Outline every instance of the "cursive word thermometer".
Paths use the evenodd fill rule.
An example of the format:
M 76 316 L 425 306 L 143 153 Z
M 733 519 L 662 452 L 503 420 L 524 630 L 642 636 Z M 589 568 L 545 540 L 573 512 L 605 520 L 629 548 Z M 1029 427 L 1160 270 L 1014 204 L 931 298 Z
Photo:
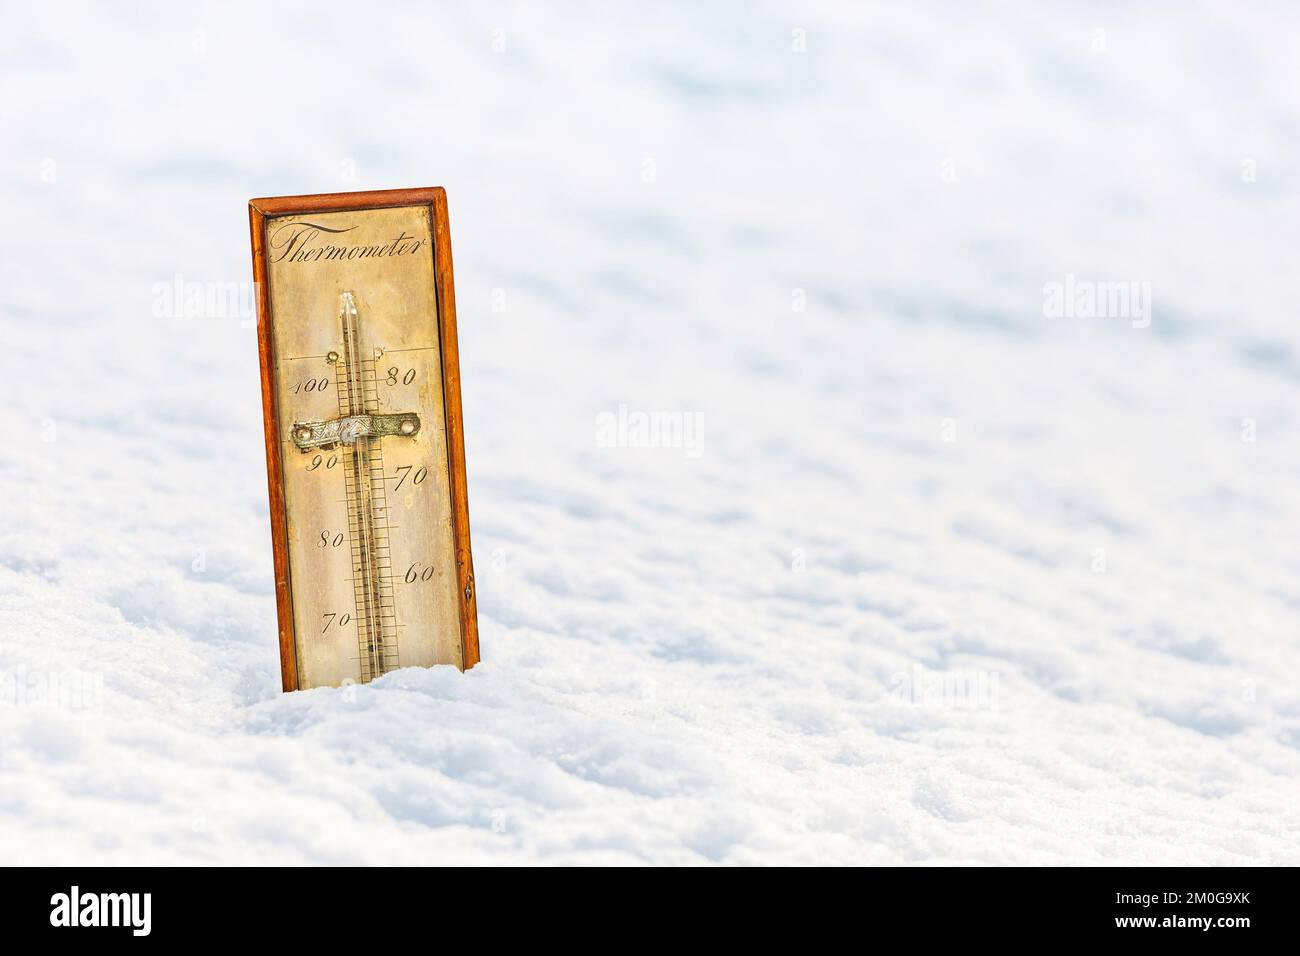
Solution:
M 250 202 L 255 277 L 258 283 L 261 366 L 283 687 L 288 690 L 370 681 L 400 667 L 449 664 L 465 670 L 478 661 L 477 622 L 467 508 L 454 301 L 445 195 L 441 188 L 262 199 Z

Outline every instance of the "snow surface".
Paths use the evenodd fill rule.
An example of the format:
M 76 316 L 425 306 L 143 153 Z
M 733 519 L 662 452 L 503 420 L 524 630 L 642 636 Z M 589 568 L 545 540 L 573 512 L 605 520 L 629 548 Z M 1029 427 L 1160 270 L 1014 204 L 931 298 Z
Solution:
M 1300 863 L 1300 453 L 1300 335 L 1296 334 L 1300 14 L 1285 5 L 710 5 L 425 6 L 283 5 L 11 6 L 0 34 L 0 258 L 4 449 L 0 466 L 0 861 L 11 863 Z M 255 332 L 240 315 L 167 313 L 160 286 L 249 281 L 246 201 L 253 196 L 438 184 L 448 187 L 456 264 L 471 510 L 484 662 L 472 671 L 402 669 L 367 687 L 280 694 Z M 1151 283 L 1151 322 L 1046 317 L 1043 284 L 1077 279 Z M 597 423 L 620 410 L 675 413 L 700 428 L 689 448 L 606 447 Z

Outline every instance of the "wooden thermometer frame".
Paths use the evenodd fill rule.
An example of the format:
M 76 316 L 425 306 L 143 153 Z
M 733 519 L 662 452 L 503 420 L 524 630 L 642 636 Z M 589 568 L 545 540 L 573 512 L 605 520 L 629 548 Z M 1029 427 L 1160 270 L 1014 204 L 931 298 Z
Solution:
M 442 187 L 421 188 L 250 199 L 249 208 L 254 278 L 257 292 L 258 331 L 270 512 L 277 606 L 282 681 L 284 692 L 299 689 L 288 548 L 288 535 L 278 389 L 268 279 L 266 225 L 276 217 L 317 212 L 355 211 L 410 206 L 429 206 L 434 236 L 434 277 L 440 351 L 454 553 L 459 587 L 460 642 L 465 670 L 479 662 L 477 615 L 469 526 L 455 300 L 446 193 Z

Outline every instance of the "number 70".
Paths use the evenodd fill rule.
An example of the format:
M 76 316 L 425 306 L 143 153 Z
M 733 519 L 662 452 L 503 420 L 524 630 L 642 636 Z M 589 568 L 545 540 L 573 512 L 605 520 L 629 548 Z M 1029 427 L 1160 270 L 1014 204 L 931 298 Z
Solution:
M 409 476 L 413 485 L 418 485 L 426 479 L 427 475 L 427 468 L 421 467 L 414 471 L 414 475 L 410 474 L 414 466 L 401 466 L 396 469 L 395 477 L 397 478 L 397 482 L 394 487 L 394 491 L 398 490 Z

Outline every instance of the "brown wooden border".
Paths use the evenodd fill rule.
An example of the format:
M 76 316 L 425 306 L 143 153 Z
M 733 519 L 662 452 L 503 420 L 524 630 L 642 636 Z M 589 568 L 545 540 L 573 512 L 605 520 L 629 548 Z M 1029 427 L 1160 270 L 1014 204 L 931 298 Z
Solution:
M 461 596 L 460 617 L 462 660 L 466 670 L 479 662 L 477 612 L 469 524 L 454 285 L 446 193 L 443 187 L 434 187 L 251 199 L 249 205 L 254 280 L 257 292 L 259 349 L 282 678 L 285 692 L 299 688 L 293 628 L 281 443 L 278 431 L 278 396 L 276 388 L 265 242 L 265 221 L 278 216 L 323 211 L 342 211 L 418 205 L 429 205 L 434 234 L 434 266 L 440 342 L 455 555 Z

